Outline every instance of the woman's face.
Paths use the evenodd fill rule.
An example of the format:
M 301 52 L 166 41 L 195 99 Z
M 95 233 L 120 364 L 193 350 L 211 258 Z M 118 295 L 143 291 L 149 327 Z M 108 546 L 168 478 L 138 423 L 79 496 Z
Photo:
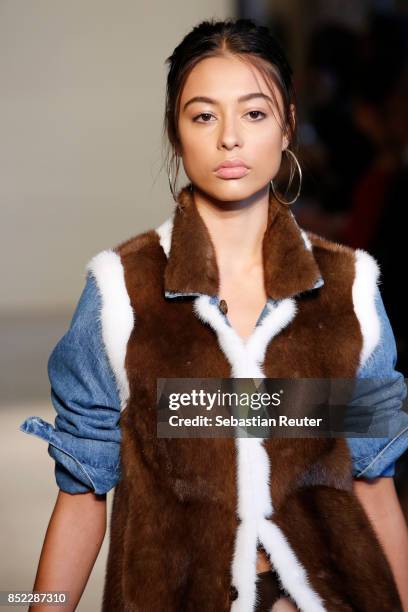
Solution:
M 266 187 L 278 172 L 281 162 L 282 150 L 288 146 L 288 141 L 281 128 L 277 109 L 267 83 L 258 69 L 233 56 L 208 58 L 199 62 L 190 73 L 185 83 L 180 100 L 179 131 L 184 170 L 192 183 L 205 193 L 218 200 L 231 201 L 247 198 Z M 224 176 L 216 173 L 216 167 L 227 159 L 241 159 L 250 168 L 225 171 Z M 282 102 L 278 89 L 274 86 L 275 95 L 282 111 Z M 247 99 L 239 99 L 250 94 L 257 94 Z M 193 101 L 195 97 L 208 98 Z

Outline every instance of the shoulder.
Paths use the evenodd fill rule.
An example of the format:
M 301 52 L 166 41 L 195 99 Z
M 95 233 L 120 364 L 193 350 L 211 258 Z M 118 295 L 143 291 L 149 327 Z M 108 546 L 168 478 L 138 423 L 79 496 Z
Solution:
M 83 288 L 75 308 L 70 324 L 70 329 L 80 330 L 91 335 L 91 331 L 93 327 L 97 322 L 96 315 L 100 307 L 100 292 L 93 276 L 85 271 L 85 276 Z
M 381 272 L 379 263 L 373 255 L 364 249 L 356 248 L 328 239 L 310 231 L 303 230 L 306 239 L 309 243 L 314 255 L 322 261 L 326 261 L 334 263 L 338 265 L 342 262 L 352 264 L 355 274 L 353 279 L 361 281 L 365 277 L 371 284 L 376 286 L 379 280 Z
M 370 423 L 370 428 L 374 432 L 372 437 L 347 437 L 353 465 L 353 474 L 355 478 L 363 477 L 369 479 L 395 475 L 395 461 L 408 449 L 408 415 L 402 405 L 408 393 L 403 374 L 395 369 L 397 361 L 397 347 L 391 323 L 384 304 L 381 292 L 381 272 L 379 263 L 373 255 L 363 249 L 355 249 L 327 239 L 310 232 L 306 232 L 306 237 L 322 270 L 326 286 L 337 276 L 340 266 L 348 266 L 352 274 L 351 294 L 354 311 L 359 321 L 363 340 L 359 366 L 356 375 L 356 384 L 353 402 L 357 407 L 356 415 L 364 418 L 364 423 Z
M 381 342 L 384 325 L 384 317 L 385 311 L 379 287 L 381 280 L 381 271 L 379 263 L 373 255 L 364 249 L 355 248 L 330 240 L 312 232 L 305 232 L 314 256 L 319 266 L 324 280 L 326 293 L 331 302 L 337 302 L 343 309 L 343 304 L 351 303 L 355 315 L 359 322 L 362 339 L 362 346 L 359 365 L 361 367 L 367 362 Z
M 142 286 L 168 255 L 170 249 L 173 221 L 173 216 L 169 216 L 159 226 L 134 235 L 109 248 L 101 250 L 92 256 L 85 266 L 87 278 L 91 278 L 93 295 L 98 291 L 100 298 L 101 319 L 105 329 L 109 330 L 113 311 L 117 322 L 120 318 L 122 326 L 128 330 L 133 320 L 132 308 L 130 303 L 129 288 L 127 281 L 128 274 L 132 273 L 132 284 Z
M 113 406 L 119 405 L 116 382 L 106 354 L 103 338 L 101 321 L 99 316 L 102 302 L 98 287 L 92 275 L 88 273 L 68 328 L 52 349 L 47 362 L 47 373 L 53 389 L 60 398 L 67 397 L 75 389 L 76 397 L 88 405 L 93 402 L 100 405 L 107 403 Z
M 397 362 L 397 347 L 394 332 L 384 304 L 380 288 L 377 285 L 374 298 L 376 315 L 378 326 L 378 341 L 375 348 L 361 366 L 357 375 L 363 377 L 387 375 L 389 373 L 393 373 Z
M 137 319 L 131 300 L 131 295 L 138 277 L 141 290 L 149 274 L 149 270 L 164 254 L 170 233 L 171 223 L 167 220 L 158 228 L 145 231 L 134 235 L 110 248 L 101 250 L 91 257 L 85 265 L 86 285 L 78 307 L 77 317 L 81 317 L 84 326 L 88 320 L 91 328 L 97 321 L 104 349 L 117 382 L 122 409 L 125 405 L 129 394 L 129 386 L 125 366 L 127 344 Z M 138 274 L 132 274 L 132 285 L 129 284 L 128 275 L 136 270 Z
M 369 307 L 373 308 L 374 302 L 381 276 L 381 271 L 379 263 L 373 255 L 364 249 L 356 248 L 330 240 L 312 232 L 303 230 L 305 240 L 309 245 L 317 262 L 320 267 L 325 281 L 327 280 L 329 285 L 343 282 L 347 282 L 352 285 L 353 297 L 354 302 L 362 309 Z
M 110 282 L 123 283 L 126 269 L 145 272 L 147 267 L 154 265 L 163 258 L 163 255 L 168 256 L 170 248 L 173 220 L 171 215 L 156 228 L 151 228 L 143 232 L 133 235 L 111 247 L 100 251 L 93 255 L 86 265 L 86 272 L 92 274 L 101 292 L 109 288 L 104 286 Z
M 56 352 L 65 350 L 69 347 L 73 348 L 81 346 L 89 350 L 99 349 L 100 345 L 100 323 L 98 315 L 101 307 L 101 295 L 97 284 L 94 277 L 89 272 L 85 272 L 85 280 L 84 278 L 82 289 L 73 312 L 69 326 L 54 348 L 50 358 L 52 360 Z

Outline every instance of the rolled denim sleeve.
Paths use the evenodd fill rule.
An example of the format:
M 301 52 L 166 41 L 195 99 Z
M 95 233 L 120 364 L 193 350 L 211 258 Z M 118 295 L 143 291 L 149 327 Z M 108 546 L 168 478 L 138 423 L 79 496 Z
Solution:
M 381 331 L 380 340 L 367 362 L 360 367 L 356 378 L 370 379 L 364 389 L 364 396 L 362 401 L 369 409 L 372 426 L 369 431 L 376 431 L 376 437 L 348 437 L 347 440 L 353 463 L 353 477 L 360 478 L 373 479 L 380 476 L 391 477 L 395 475 L 395 461 L 408 449 L 408 415 L 406 403 L 407 388 L 403 374 L 395 369 L 397 358 L 397 348 L 392 328 L 386 312 L 380 291 L 377 286 L 376 299 L 376 305 L 381 325 Z M 360 401 L 357 396 L 352 403 Z
M 30 416 L 19 427 L 20 431 L 37 436 L 48 443 L 48 453 L 55 461 L 55 478 L 60 489 L 70 493 L 82 493 L 92 491 L 98 494 L 106 493 L 116 485 L 120 475 L 120 401 L 115 379 L 103 345 L 100 316 L 101 298 L 93 275 L 88 271 L 85 285 L 74 313 L 68 330 L 57 343 L 50 355 L 47 366 L 48 375 L 51 386 L 51 400 L 56 412 L 55 427 L 38 416 Z

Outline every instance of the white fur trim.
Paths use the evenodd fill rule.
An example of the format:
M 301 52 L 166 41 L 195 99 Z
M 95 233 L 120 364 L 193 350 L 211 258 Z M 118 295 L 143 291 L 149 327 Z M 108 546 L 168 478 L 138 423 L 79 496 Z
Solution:
M 114 374 L 120 397 L 121 411 L 125 408 L 129 395 L 129 384 L 125 367 L 125 360 L 128 340 L 132 331 L 134 324 L 133 310 L 130 301 L 125 282 L 123 266 L 119 255 L 110 249 L 99 252 L 86 264 L 86 270 L 91 273 L 94 277 L 100 292 L 102 301 L 100 316 L 102 327 L 102 335 L 107 355 Z
M 159 241 L 168 259 L 171 246 L 172 228 L 173 229 L 174 220 L 173 216 L 169 216 L 160 226 L 158 226 L 155 230 L 159 236 Z
M 352 289 L 352 294 L 354 309 L 360 324 L 363 340 L 363 344 L 360 356 L 360 367 L 364 364 L 373 352 L 380 339 L 381 331 L 381 324 L 375 302 L 375 296 L 379 280 L 380 272 L 379 264 L 374 257 L 363 249 L 355 249 L 355 276 Z
M 276 561 L 276 569 L 285 579 L 282 583 L 304 612 L 320 612 L 324 610 L 319 597 L 308 583 L 305 571 L 278 527 L 267 519 L 273 515 L 273 506 L 270 492 L 270 470 L 269 457 L 261 438 L 235 437 L 237 453 L 237 480 L 238 502 L 237 512 L 241 522 L 237 529 L 231 570 L 233 583 L 238 591 L 238 598 L 232 603 L 231 612 L 252 612 L 256 605 L 256 591 L 257 575 L 256 570 L 258 538 L 267 552 L 273 551 L 272 561 Z M 231 376 L 238 378 L 264 378 L 263 363 L 268 345 L 273 338 L 292 321 L 297 311 L 297 306 L 293 298 L 284 299 L 275 304 L 268 302 L 268 311 L 246 342 L 227 324 L 216 303 L 211 303 L 210 296 L 204 295 L 194 299 L 193 309 L 199 319 L 212 327 L 216 333 L 220 347 L 226 356 L 231 366 Z
M 312 251 L 312 245 L 310 240 L 306 232 L 302 229 L 300 229 L 300 232 L 307 250 Z
M 289 593 L 302 612 L 324 612 L 325 608 L 323 602 L 319 596 L 313 589 L 308 580 L 305 570 L 296 557 L 283 533 L 276 524 L 271 521 L 264 520 L 259 523 L 260 538 L 264 544 L 266 551 L 270 557 L 273 565 L 279 575 L 280 580 L 284 589 Z

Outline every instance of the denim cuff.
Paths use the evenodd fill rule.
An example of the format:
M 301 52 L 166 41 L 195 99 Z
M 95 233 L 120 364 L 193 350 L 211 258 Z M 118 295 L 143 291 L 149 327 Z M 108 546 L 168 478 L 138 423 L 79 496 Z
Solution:
M 370 438 L 369 440 L 372 453 L 360 459 L 354 459 L 353 470 L 353 476 L 357 478 L 362 477 L 369 479 L 373 479 L 382 476 L 386 476 L 390 477 L 395 475 L 395 463 L 404 453 L 408 447 L 408 425 L 405 425 L 392 439 L 386 438 Z M 357 444 L 362 440 L 358 438 L 349 439 L 349 444 Z M 367 444 L 368 440 L 366 437 L 363 442 Z
M 104 494 L 115 486 L 120 477 L 120 462 L 118 458 L 118 448 L 115 443 L 97 440 L 92 440 L 76 437 L 71 434 L 56 430 L 51 424 L 36 416 L 30 416 L 19 427 L 20 431 L 39 437 L 48 443 L 48 453 L 56 462 L 55 475 L 58 486 L 63 490 L 70 493 L 77 493 L 93 491 L 97 494 Z

